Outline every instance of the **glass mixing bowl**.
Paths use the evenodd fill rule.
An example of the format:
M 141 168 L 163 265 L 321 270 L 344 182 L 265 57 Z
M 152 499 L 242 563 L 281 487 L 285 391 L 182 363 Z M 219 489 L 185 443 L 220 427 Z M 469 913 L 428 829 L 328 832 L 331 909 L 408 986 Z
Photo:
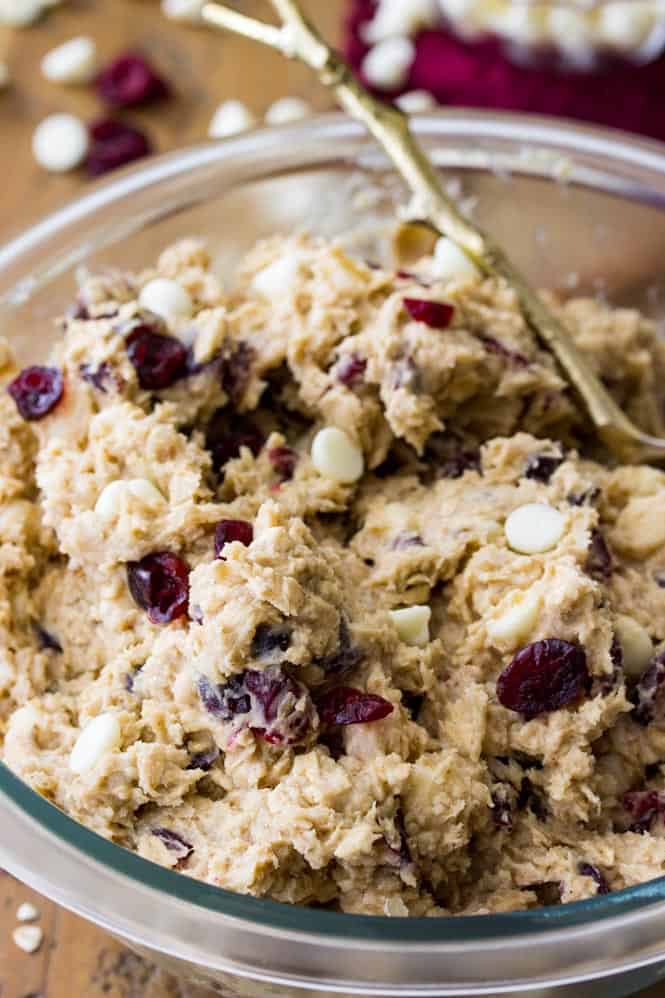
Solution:
M 303 988 L 322 998 L 333 994 L 389 996 L 493 995 L 529 991 L 538 995 L 620 996 L 665 976 L 665 878 L 608 896 L 569 905 L 509 914 L 435 919 L 360 917 L 300 908 L 236 895 L 156 866 L 103 839 L 69 819 L 0 766 L 0 864 L 39 891 L 118 936 L 165 967 L 205 983 L 226 997 L 291 995 Z M 43 358 L 56 334 L 51 319 L 72 301 L 77 267 L 141 267 L 174 238 L 197 233 L 208 237 L 222 276 L 258 237 L 302 227 L 327 235 L 341 235 L 360 252 L 373 253 L 404 192 L 387 162 L 359 126 L 340 116 L 326 116 L 280 129 L 265 130 L 151 160 L 104 183 L 0 249 L 0 326 L 26 362 Z M 538 286 L 600 294 L 614 302 L 636 304 L 659 319 L 665 314 L 665 148 L 624 135 L 534 118 L 458 111 L 419 118 L 418 134 L 446 175 L 450 190 L 460 194 Z

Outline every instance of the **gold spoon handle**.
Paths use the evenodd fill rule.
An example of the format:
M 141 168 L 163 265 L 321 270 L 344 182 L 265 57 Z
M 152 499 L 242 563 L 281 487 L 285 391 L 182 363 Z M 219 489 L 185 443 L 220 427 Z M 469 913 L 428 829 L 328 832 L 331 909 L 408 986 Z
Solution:
M 600 437 L 611 451 L 623 460 L 656 460 L 665 458 L 665 440 L 642 432 L 624 413 L 600 381 L 578 349 L 569 333 L 504 252 L 486 233 L 462 215 L 452 199 L 444 191 L 438 173 L 411 131 L 407 116 L 395 107 L 375 99 L 358 81 L 347 64 L 321 37 L 304 15 L 297 0 L 270 0 L 282 22 L 282 27 L 275 27 L 241 14 L 223 5 L 210 2 L 203 7 L 203 17 L 210 24 L 245 36 L 276 49 L 289 58 L 297 58 L 316 71 L 324 85 L 334 90 L 341 105 L 352 117 L 362 122 L 382 147 L 415 196 L 419 218 L 449 238 L 463 250 L 484 273 L 502 276 L 515 291 L 529 325 L 558 362 L 585 405 Z

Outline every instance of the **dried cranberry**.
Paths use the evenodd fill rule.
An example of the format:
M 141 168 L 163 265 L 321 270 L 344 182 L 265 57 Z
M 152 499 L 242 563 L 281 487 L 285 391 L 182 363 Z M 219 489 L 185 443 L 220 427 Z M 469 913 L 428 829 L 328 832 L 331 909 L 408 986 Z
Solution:
M 223 721 L 237 721 L 238 729 L 249 728 L 256 736 L 273 745 L 294 744 L 305 739 L 317 723 L 316 710 L 306 687 L 289 676 L 278 666 L 272 666 L 263 671 L 248 670 L 230 680 L 227 684 L 215 688 L 203 676 L 198 683 L 199 694 L 206 709 Z
M 62 653 L 63 649 L 58 639 L 44 627 L 37 623 L 33 623 L 33 628 L 41 649 L 54 651 L 58 653 Z
M 114 119 L 104 118 L 93 122 L 89 127 L 90 145 L 86 162 L 86 169 L 90 176 L 97 177 L 151 154 L 152 145 L 145 133 L 136 128 Z
M 497 694 L 499 701 L 504 707 L 520 713 L 528 720 L 576 702 L 589 686 L 589 676 L 584 648 L 555 637 L 535 642 L 521 649 L 497 679 Z
M 591 877 L 597 885 L 597 895 L 603 895 L 610 893 L 610 888 L 604 875 L 598 867 L 592 864 L 585 862 L 579 862 L 578 867 L 579 875 Z
M 373 722 L 383 719 L 393 712 L 393 705 L 383 697 L 367 693 L 350 687 L 339 686 L 323 694 L 317 704 L 321 718 L 326 724 L 345 725 Z
M 506 784 L 499 784 L 494 789 L 491 796 L 492 802 L 491 809 L 492 817 L 495 827 L 501 830 L 511 831 L 513 827 L 513 815 L 512 811 L 513 803 L 513 792 Z
M 168 850 L 178 855 L 178 866 L 183 865 L 187 859 L 191 856 L 194 851 L 194 846 L 177 833 L 165 828 L 151 828 L 151 834 L 160 839 Z
M 96 87 L 99 97 L 113 107 L 122 108 L 155 101 L 168 96 L 170 91 L 164 79 L 155 72 L 141 52 L 127 51 L 116 57 L 110 65 L 100 72 L 96 81 Z
M 95 368 L 91 365 L 86 363 L 79 365 L 79 373 L 82 379 L 91 385 L 99 391 L 106 394 L 108 389 L 107 386 L 115 383 L 115 377 L 109 364 L 104 362 Z
M 137 373 L 140 386 L 148 390 L 156 390 L 168 388 L 187 373 L 187 349 L 180 340 L 155 331 L 143 324 L 131 332 L 126 341 L 126 348 L 129 359 Z
M 606 541 L 601 531 L 595 528 L 591 532 L 591 536 L 587 558 L 585 562 L 584 569 L 588 575 L 597 581 L 602 582 L 606 581 L 612 573 L 613 567 L 613 558 Z
M 654 820 L 659 817 L 665 825 L 665 793 L 653 790 L 627 792 L 624 796 L 622 803 L 634 820 L 630 827 L 631 831 L 643 833 L 649 830 Z
M 343 616 L 340 621 L 337 649 L 328 655 L 316 660 L 315 664 L 327 675 L 339 675 L 351 672 L 362 662 L 365 656 L 363 650 L 352 642 L 350 631 L 346 621 Z
M 356 353 L 350 353 L 341 357 L 335 368 L 335 375 L 338 382 L 350 388 L 362 383 L 367 364 L 367 360 Z
M 299 459 L 297 452 L 288 446 L 279 446 L 269 450 L 267 455 L 270 463 L 279 476 L 282 482 L 287 481 L 292 479 Z
M 217 525 L 215 531 L 215 556 L 218 558 L 222 557 L 222 551 L 225 545 L 232 542 L 237 541 L 246 546 L 251 545 L 253 538 L 253 527 L 251 523 L 241 520 L 223 519 Z
M 424 547 L 424 542 L 421 536 L 414 532 L 402 531 L 394 538 L 390 546 L 392 550 L 401 550 L 416 547 Z
M 525 478 L 536 480 L 544 483 L 548 483 L 554 473 L 564 461 L 563 455 L 556 455 L 534 454 L 529 457 L 526 464 L 525 473 Z
M 165 624 L 187 614 L 189 593 L 189 568 L 182 558 L 169 552 L 159 552 L 148 555 L 139 561 L 129 563 L 127 568 L 129 589 L 137 605 L 146 611 L 150 620 L 157 624 Z
M 212 767 L 219 756 L 219 750 L 215 747 L 208 750 L 193 754 L 186 768 L 189 770 L 198 769 L 208 772 Z
M 524 367 L 529 365 L 529 360 L 525 355 L 518 351 L 511 350 L 493 336 L 481 336 L 480 338 L 488 351 L 497 355 L 518 367 Z
M 219 361 L 219 380 L 221 386 L 228 396 L 231 404 L 235 407 L 241 402 L 251 376 L 252 365 L 256 357 L 256 351 L 248 344 L 242 341 L 223 354 Z
M 286 652 L 291 642 L 291 631 L 285 626 L 277 627 L 266 624 L 259 624 L 256 629 L 251 644 L 250 653 L 253 658 L 261 660 L 269 658 L 281 652 Z
M 658 711 L 660 698 L 665 682 L 665 651 L 657 655 L 642 675 L 636 685 L 633 695 L 635 706 L 631 716 L 639 725 L 646 726 L 654 720 Z
M 62 374 L 59 369 L 55 368 L 39 366 L 33 366 L 23 369 L 18 375 L 7 387 L 8 394 L 12 397 L 22 418 L 28 421 L 37 421 L 49 414 L 58 404 L 63 396 L 64 386 Z
M 447 303 L 406 297 L 403 301 L 403 305 L 411 318 L 432 328 L 439 329 L 447 328 L 452 320 L 455 310 L 453 306 Z
M 249 421 L 237 421 L 238 425 L 233 427 L 229 426 L 228 415 L 224 410 L 219 410 L 211 419 L 206 432 L 206 447 L 211 453 L 214 467 L 217 472 L 230 460 L 239 456 L 242 447 L 248 447 L 254 456 L 257 456 L 264 444 L 264 438 L 261 432 Z

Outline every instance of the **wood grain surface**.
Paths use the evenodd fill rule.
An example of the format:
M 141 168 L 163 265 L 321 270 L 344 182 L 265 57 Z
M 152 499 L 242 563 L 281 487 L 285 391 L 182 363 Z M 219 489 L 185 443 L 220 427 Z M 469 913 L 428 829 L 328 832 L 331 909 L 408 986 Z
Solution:
M 130 45 L 145 49 L 176 88 L 175 99 L 153 108 L 125 114 L 149 132 L 159 152 L 204 139 L 211 114 L 221 100 L 234 97 L 244 100 L 259 114 L 275 99 L 288 93 L 303 96 L 319 109 L 330 106 L 330 97 L 313 81 L 310 72 L 246 41 L 164 21 L 154 0 L 71 0 L 35 26 L 24 30 L 0 29 L 0 58 L 9 64 L 13 79 L 12 87 L 0 96 L 0 141 L 2 188 L 0 199 L 0 242 L 87 188 L 90 182 L 80 173 L 58 176 L 45 174 L 33 161 L 30 147 L 32 130 L 42 117 L 54 111 L 69 110 L 91 120 L 102 111 L 91 89 L 64 89 L 46 82 L 39 73 L 40 58 L 54 45 L 76 34 L 88 33 L 95 38 L 103 58 L 108 58 Z M 208 998 L 208 994 L 163 974 L 91 925 L 53 905 L 0 871 L 0 998 Z M 38 907 L 44 940 L 38 952 L 28 956 L 12 942 L 18 904 L 29 900 Z M 330 39 L 339 34 L 344 0 L 306 0 L 305 6 Z M 267 4 L 247 0 L 238 7 L 255 16 L 266 16 Z M 646 993 L 652 998 L 665 998 L 665 991 L 661 988 Z

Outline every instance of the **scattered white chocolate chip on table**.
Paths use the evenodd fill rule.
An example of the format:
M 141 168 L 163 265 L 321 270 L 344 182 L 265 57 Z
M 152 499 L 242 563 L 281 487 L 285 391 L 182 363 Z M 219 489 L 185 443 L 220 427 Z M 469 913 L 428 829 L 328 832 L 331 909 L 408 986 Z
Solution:
M 89 147 L 89 138 L 86 126 L 80 119 L 73 115 L 65 113 L 57 113 L 47 117 L 38 125 L 33 134 L 32 144 L 33 154 L 37 163 L 49 172 L 62 173 L 75 169 L 82 164 L 86 157 Z
M 314 467 L 323 476 L 342 483 L 353 483 L 360 479 L 364 470 L 364 458 L 361 450 L 345 432 L 335 427 L 326 427 L 318 432 L 314 438 L 311 449 L 311 456 Z
M 542 604 L 541 595 L 532 591 L 515 591 L 503 600 L 495 616 L 488 618 L 486 622 L 486 628 L 489 638 L 493 641 L 506 644 L 513 647 L 525 640 L 533 631 L 537 623 Z
M 298 97 L 291 97 L 287 96 L 276 100 L 267 110 L 265 114 L 265 122 L 269 125 L 279 125 L 303 119 L 312 113 L 311 106 L 304 100 Z
M 162 0 L 161 7 L 162 13 L 169 19 L 177 21 L 193 23 L 198 23 L 202 21 L 202 9 L 206 0 Z
M 86 84 L 92 81 L 97 71 L 98 62 L 95 42 L 89 36 L 77 36 L 66 41 L 46 53 L 41 62 L 41 71 L 44 77 L 52 82 L 70 85 Z
M 413 43 L 408 37 L 389 37 L 379 43 L 369 50 L 362 63 L 362 72 L 368 84 L 377 89 L 387 91 L 396 90 L 402 87 L 407 81 L 410 69 L 415 57 L 415 48 Z
M 28 902 L 21 903 L 16 912 L 16 917 L 19 922 L 30 922 L 36 920 L 39 916 L 39 911 L 36 906 Z
M 42 14 L 44 5 L 41 0 L 0 0 L 0 24 L 9 27 L 26 27 L 37 21 Z
M 118 747 L 121 737 L 120 723 L 115 713 L 103 713 L 90 720 L 80 733 L 70 755 L 69 766 L 74 773 L 81 775 L 93 769 L 106 756 Z
M 547 552 L 557 546 L 565 531 L 566 521 L 562 513 L 545 503 L 530 503 L 519 507 L 511 512 L 505 523 L 505 534 L 509 547 L 515 552 L 529 555 Z
M 208 137 L 213 138 L 223 138 L 244 132 L 255 127 L 257 122 L 255 117 L 248 107 L 239 100 L 228 100 L 219 105 L 214 113 L 208 126 Z
M 390 616 L 397 630 L 400 639 L 409 645 L 421 647 L 427 645 L 430 639 L 429 630 L 429 624 L 431 617 L 431 608 L 426 605 L 416 605 L 389 611 Z
M 147 283 L 141 290 L 139 297 L 139 304 L 144 308 L 158 315 L 168 323 L 174 323 L 180 320 L 191 318 L 194 310 L 190 295 L 178 282 L 164 278 L 155 278 Z
M 653 654 L 653 644 L 650 636 L 644 627 L 634 618 L 624 614 L 618 614 L 614 622 L 615 633 L 621 647 L 623 658 L 623 669 L 627 676 L 634 679 L 639 678 L 651 661 Z
M 43 939 L 43 932 L 41 928 L 35 925 L 22 925 L 13 930 L 12 936 L 14 943 L 23 951 L 30 954 L 35 953 L 41 946 Z

